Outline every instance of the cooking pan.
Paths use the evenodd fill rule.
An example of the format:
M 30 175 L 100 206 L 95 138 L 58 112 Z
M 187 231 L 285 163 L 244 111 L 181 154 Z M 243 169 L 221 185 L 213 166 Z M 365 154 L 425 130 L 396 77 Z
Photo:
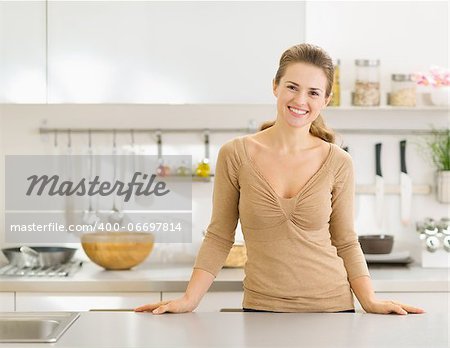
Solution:
M 8 260 L 10 264 L 19 267 L 39 267 L 46 268 L 66 263 L 70 261 L 78 249 L 73 248 L 61 247 L 18 247 L 16 248 L 7 248 L 2 250 L 5 256 Z

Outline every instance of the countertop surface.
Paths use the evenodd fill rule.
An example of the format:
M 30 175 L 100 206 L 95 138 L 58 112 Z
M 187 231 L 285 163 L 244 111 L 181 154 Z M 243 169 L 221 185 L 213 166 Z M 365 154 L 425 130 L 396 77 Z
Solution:
M 31 291 L 38 292 L 52 291 L 65 292 L 169 292 L 179 292 L 185 290 L 192 271 L 192 265 L 176 265 L 144 264 L 129 271 L 107 271 L 90 262 L 84 262 L 80 270 L 71 276 L 62 278 L 38 277 L 0 277 L 0 291 L 7 292 Z M 450 269 L 444 268 L 431 268 L 425 269 L 418 266 L 409 266 L 383 267 L 378 265 L 369 268 L 375 291 L 387 291 L 406 292 L 411 291 L 422 292 L 450 292 Z M 233 269 L 222 269 L 212 285 L 210 291 L 242 291 L 243 269 Z
M 369 347 L 429 347 L 438 348 L 449 347 L 448 327 L 449 323 L 448 313 L 444 312 L 427 313 L 418 315 L 410 314 L 405 316 L 350 313 L 295 313 L 291 314 L 269 313 L 197 313 L 154 315 L 147 313 L 117 312 L 82 312 L 80 316 L 55 344 L 39 344 L 39 347 L 94 347 L 98 348 L 131 347 L 266 347 L 356 347 L 360 348 Z M 36 347 L 37 344 L 0 344 L 0 347 Z

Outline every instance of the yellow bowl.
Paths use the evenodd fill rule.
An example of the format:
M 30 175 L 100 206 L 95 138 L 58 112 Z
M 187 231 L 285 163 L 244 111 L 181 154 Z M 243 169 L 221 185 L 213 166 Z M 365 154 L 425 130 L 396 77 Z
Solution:
M 86 233 L 81 236 L 81 243 L 84 250 L 89 259 L 98 265 L 108 270 L 127 270 L 143 262 L 148 256 L 153 249 L 154 241 L 153 235 L 149 233 L 129 232 L 97 232 L 93 233 Z

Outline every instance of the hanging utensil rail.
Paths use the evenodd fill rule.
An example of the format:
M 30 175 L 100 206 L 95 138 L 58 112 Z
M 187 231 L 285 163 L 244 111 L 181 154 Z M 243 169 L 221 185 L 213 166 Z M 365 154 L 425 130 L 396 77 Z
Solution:
M 167 128 L 88 128 L 52 128 L 42 127 L 38 129 L 41 134 L 66 132 L 74 134 L 75 133 L 111 133 L 115 132 L 120 133 L 130 133 L 131 130 L 134 133 L 147 133 L 151 132 L 172 133 L 203 133 L 207 131 L 211 133 L 251 133 L 256 130 L 249 128 Z M 341 134 L 368 135 L 432 135 L 436 133 L 430 130 L 410 129 L 336 129 L 335 127 L 334 131 Z

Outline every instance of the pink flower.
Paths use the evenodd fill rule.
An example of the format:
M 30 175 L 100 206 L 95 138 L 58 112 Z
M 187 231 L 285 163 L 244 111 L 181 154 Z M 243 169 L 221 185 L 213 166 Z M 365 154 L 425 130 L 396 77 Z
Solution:
M 413 79 L 418 85 L 427 86 L 439 87 L 444 86 L 450 86 L 450 70 L 441 67 L 435 66 L 431 66 L 428 73 L 424 73 L 420 72 L 413 74 Z

